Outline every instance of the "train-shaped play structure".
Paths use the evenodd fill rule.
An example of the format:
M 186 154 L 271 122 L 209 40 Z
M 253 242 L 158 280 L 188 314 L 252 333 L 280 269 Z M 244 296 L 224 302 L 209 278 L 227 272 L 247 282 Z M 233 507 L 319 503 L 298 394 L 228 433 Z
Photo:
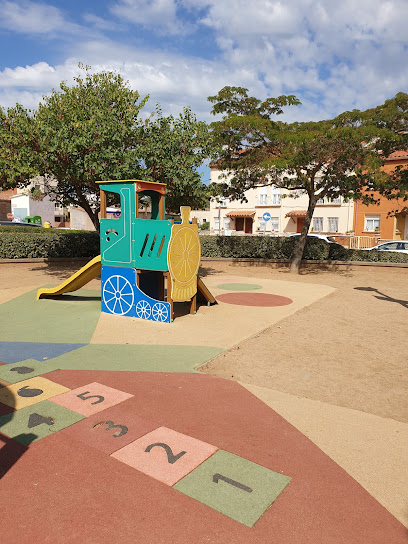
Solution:
M 123 316 L 135 317 L 160 322 L 172 322 L 174 314 L 174 303 L 190 301 L 190 313 L 196 313 L 198 292 L 209 304 L 217 303 L 198 275 L 201 254 L 201 250 L 197 221 L 189 222 L 190 208 L 181 206 L 181 223 L 165 219 L 165 200 L 166 184 L 139 180 L 98 181 L 101 192 L 101 207 L 100 236 L 101 254 L 56 288 L 38 290 L 37 299 L 46 298 L 77 290 L 101 273 L 101 312 Z M 115 193 L 116 199 L 120 198 L 120 214 L 116 217 L 107 218 L 107 193 Z M 151 219 L 139 218 L 140 198 L 150 196 L 151 208 Z

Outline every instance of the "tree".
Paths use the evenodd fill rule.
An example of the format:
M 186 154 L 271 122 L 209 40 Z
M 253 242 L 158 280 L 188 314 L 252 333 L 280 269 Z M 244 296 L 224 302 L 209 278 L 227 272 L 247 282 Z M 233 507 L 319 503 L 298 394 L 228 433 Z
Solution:
M 291 272 L 299 272 L 300 265 L 312 217 L 318 200 L 325 197 L 331 199 L 341 196 L 345 198 L 358 198 L 367 201 L 374 198 L 366 189 L 373 189 L 384 181 L 385 175 L 380 169 L 385 156 L 401 144 L 401 138 L 390 124 L 375 123 L 368 113 L 356 112 L 326 121 L 288 124 L 271 119 L 271 115 L 281 115 L 284 106 L 296 105 L 300 102 L 293 96 L 283 96 L 262 101 L 248 96 L 246 88 L 226 87 L 215 96 L 208 98 L 214 104 L 211 114 L 223 114 L 222 120 L 211 125 L 222 149 L 217 158 L 226 178 L 230 177 L 229 182 L 218 185 L 213 191 L 237 199 L 245 199 L 244 191 L 258 185 L 273 184 L 277 187 L 308 194 L 308 207 L 302 232 L 296 245 L 291 267 Z M 378 113 L 379 119 L 385 116 Z
M 145 167 L 144 179 L 167 184 L 166 209 L 172 213 L 178 213 L 181 204 L 197 208 L 207 207 L 210 196 L 208 187 L 201 182 L 201 176 L 198 170 L 204 161 L 210 157 L 213 147 L 213 140 L 206 123 L 197 120 L 190 108 L 184 108 L 182 113 L 177 117 L 170 116 L 164 117 L 159 105 L 156 106 L 156 114 L 146 121 L 142 131 L 139 153 Z
M 147 97 L 141 100 L 138 91 L 133 91 L 120 75 L 114 72 L 90 73 L 89 67 L 82 67 L 83 75 L 74 78 L 75 85 L 69 86 L 62 81 L 59 91 L 53 90 L 50 96 L 44 98 L 36 111 L 27 111 L 19 105 L 6 111 L 0 108 L 0 183 L 2 187 L 25 186 L 34 175 L 41 175 L 46 183 L 46 190 L 52 200 L 60 204 L 80 206 L 87 212 L 95 227 L 99 232 L 99 188 L 95 181 L 139 178 L 168 183 L 167 204 L 169 211 L 177 212 L 181 203 L 197 208 L 207 204 L 209 196 L 207 187 L 202 183 L 197 169 L 210 154 L 212 139 L 206 124 L 198 121 L 189 108 L 185 108 L 178 118 L 164 117 L 158 105 L 155 114 L 143 122 L 139 117 L 140 111 L 147 102 Z
M 338 121 L 344 126 L 359 126 L 372 127 L 376 130 L 386 129 L 389 135 L 388 139 L 381 138 L 378 147 L 380 154 L 383 159 L 387 157 L 395 150 L 403 151 L 407 156 L 408 140 L 408 94 L 400 92 L 391 99 L 387 100 L 381 105 L 363 112 L 356 110 L 350 112 L 346 112 L 339 116 Z M 397 209 L 390 213 L 392 214 L 408 212 L 408 205 L 400 204 L 408 201 L 408 165 L 400 165 L 392 172 L 387 176 L 382 177 L 373 189 L 377 190 L 381 195 L 391 200 L 397 200 L 399 205 Z
M 14 108 L 10 108 L 5 111 L 0 107 L 0 189 L 5 190 L 14 187 L 19 184 L 24 185 L 26 178 L 36 175 L 38 166 L 36 154 L 39 150 L 37 129 L 35 121 L 28 111 L 21 106 L 17 104 Z

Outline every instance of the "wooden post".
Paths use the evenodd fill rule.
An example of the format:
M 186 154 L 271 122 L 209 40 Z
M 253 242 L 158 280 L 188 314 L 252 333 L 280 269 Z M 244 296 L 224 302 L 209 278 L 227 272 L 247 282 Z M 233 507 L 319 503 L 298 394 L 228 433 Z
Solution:
M 173 301 L 171 298 L 171 282 L 170 273 L 168 272 L 164 272 L 162 277 L 166 277 L 166 288 L 167 286 L 166 300 L 170 305 L 170 319 L 172 322 L 174 318 L 174 314 Z
M 159 220 L 164 220 L 165 218 L 165 211 L 164 202 L 165 200 L 163 195 L 160 195 L 159 200 L 159 204 L 158 202 L 159 208 Z
M 197 293 L 191 298 L 190 307 L 190 314 L 194 314 L 196 313 L 197 303 Z
M 101 219 L 106 218 L 106 196 L 105 191 L 101 190 L 100 193 L 100 215 Z

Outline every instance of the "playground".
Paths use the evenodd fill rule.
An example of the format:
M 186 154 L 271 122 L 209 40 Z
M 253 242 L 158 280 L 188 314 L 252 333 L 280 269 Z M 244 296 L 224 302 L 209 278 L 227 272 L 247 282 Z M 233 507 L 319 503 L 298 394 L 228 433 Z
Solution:
M 132 543 L 136 542 L 213 543 L 306 543 L 399 544 L 407 541 L 407 476 L 408 416 L 404 400 L 407 386 L 406 359 L 402 343 L 408 303 L 405 288 L 406 269 L 349 269 L 342 272 L 310 272 L 296 278 L 284 270 L 205 260 L 193 275 L 166 262 L 146 281 L 141 274 L 121 270 L 140 270 L 139 257 L 152 242 L 147 243 L 127 259 L 106 265 L 108 251 L 78 274 L 79 264 L 0 263 L 0 381 L 0 462 L 3 502 L 0 532 L 3 543 Z M 172 244 L 172 236 L 184 228 L 191 233 L 183 251 L 192 247 L 195 228 L 185 214 L 180 225 L 167 224 L 158 200 L 158 245 Z M 116 242 L 122 233 L 117 223 L 102 230 Z M 125 315 L 131 296 L 133 309 L 143 299 L 141 315 Z M 162 313 L 152 312 L 157 303 L 163 304 Z

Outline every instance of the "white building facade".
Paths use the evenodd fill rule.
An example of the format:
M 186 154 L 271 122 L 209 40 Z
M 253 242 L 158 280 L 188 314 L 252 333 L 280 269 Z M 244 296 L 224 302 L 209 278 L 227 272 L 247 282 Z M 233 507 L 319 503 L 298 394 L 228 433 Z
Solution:
M 213 198 L 210 205 L 210 230 L 216 234 L 259 234 L 286 235 L 301 232 L 303 226 L 308 204 L 308 194 L 278 188 L 272 185 L 255 187 L 245 192 L 247 203 L 223 198 Z M 354 201 L 345 201 L 341 196 L 334 200 L 323 199 L 317 202 L 310 230 L 312 232 L 328 234 L 344 234 L 353 230 L 353 221 Z M 221 171 L 212 167 L 211 172 L 211 183 L 225 182 L 224 178 L 220 180 Z

